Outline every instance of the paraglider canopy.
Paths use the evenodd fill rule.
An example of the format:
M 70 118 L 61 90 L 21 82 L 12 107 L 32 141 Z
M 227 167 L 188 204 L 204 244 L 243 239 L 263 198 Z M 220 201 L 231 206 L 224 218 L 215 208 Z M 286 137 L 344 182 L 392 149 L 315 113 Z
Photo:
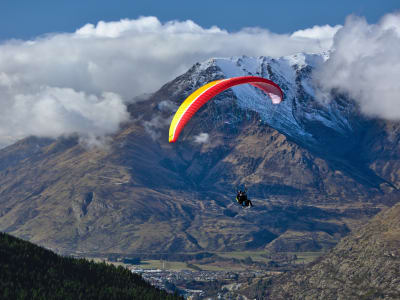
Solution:
M 188 96 L 178 109 L 171 123 L 169 131 L 169 142 L 171 143 L 176 142 L 183 128 L 196 112 L 207 102 L 215 96 L 229 88 L 237 85 L 246 84 L 250 84 L 264 91 L 271 99 L 272 103 L 279 104 L 283 99 L 283 93 L 280 87 L 275 83 L 270 80 L 261 77 L 253 76 L 242 76 L 240 77 L 236 77 L 214 81 L 207 84 L 201 87 Z

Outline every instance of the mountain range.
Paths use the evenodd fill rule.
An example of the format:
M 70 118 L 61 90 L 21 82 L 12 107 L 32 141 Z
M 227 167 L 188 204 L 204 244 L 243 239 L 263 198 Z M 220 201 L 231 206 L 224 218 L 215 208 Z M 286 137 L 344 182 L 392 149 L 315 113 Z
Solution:
M 75 135 L 56 139 L 29 137 L 0 150 L 0 230 L 65 254 L 122 254 L 250 250 L 283 251 L 313 251 L 331 248 L 343 237 L 364 223 L 382 209 L 394 205 L 400 198 L 400 123 L 370 118 L 362 115 L 356 101 L 333 90 L 329 103 L 319 102 L 312 79 L 313 72 L 330 54 L 300 54 L 276 59 L 267 57 L 252 58 L 248 57 L 216 58 L 195 65 L 184 74 L 167 83 L 154 93 L 133 99 L 128 106 L 131 118 L 103 147 L 93 148 L 83 145 Z M 280 85 L 285 95 L 281 105 L 272 105 L 266 95 L 251 86 L 239 86 L 224 92 L 205 105 L 186 126 L 177 143 L 168 144 L 169 122 L 180 103 L 195 89 L 212 80 L 241 75 L 254 75 L 268 78 Z M 249 196 L 255 205 L 253 209 L 243 209 L 235 203 L 235 189 L 248 187 Z

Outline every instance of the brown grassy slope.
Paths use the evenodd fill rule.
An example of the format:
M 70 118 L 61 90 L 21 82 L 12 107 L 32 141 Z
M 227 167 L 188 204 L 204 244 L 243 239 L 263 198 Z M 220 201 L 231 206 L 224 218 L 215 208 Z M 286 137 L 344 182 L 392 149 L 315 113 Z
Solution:
M 302 270 L 286 274 L 269 281 L 259 282 L 256 288 L 259 292 L 259 297 L 265 299 L 400 299 L 400 203 L 379 214 L 363 227 L 341 240 L 338 245 L 327 254 Z

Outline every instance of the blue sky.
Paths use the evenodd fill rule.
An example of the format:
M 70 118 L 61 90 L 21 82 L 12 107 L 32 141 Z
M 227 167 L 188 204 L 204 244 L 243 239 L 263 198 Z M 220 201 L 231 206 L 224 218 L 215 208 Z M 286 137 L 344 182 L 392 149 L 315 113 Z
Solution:
M 79 1 L 49 0 L 1 0 L 0 5 L 0 40 L 15 38 L 20 39 L 30 39 L 36 36 L 54 32 L 72 32 L 88 23 L 96 24 L 99 20 L 108 21 L 116 21 L 122 18 L 136 19 L 140 16 L 155 16 L 162 22 L 173 20 L 183 21 L 189 19 L 203 27 L 207 28 L 213 25 L 229 31 L 237 31 L 244 27 L 261 27 L 276 33 L 288 33 L 317 25 L 330 25 L 343 24 L 347 15 L 354 14 L 365 17 L 369 23 L 375 23 L 385 14 L 400 9 L 400 0 L 359 0 L 355 1 L 347 0 L 324 1 L 320 0 L 282 0 L 278 1 L 256 0 L 245 1 L 241 0 L 218 1 L 212 0 L 194 1 L 190 0 L 170 0 L 166 1 L 158 0 L 120 0 L 116 1 L 102 0 L 83 0 Z

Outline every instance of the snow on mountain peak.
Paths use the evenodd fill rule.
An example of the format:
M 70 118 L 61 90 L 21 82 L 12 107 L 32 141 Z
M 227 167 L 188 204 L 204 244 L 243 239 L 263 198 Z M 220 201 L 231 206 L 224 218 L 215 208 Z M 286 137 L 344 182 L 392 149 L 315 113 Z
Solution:
M 309 143 L 317 143 L 320 138 L 314 129 L 319 127 L 320 131 L 329 130 L 340 135 L 347 135 L 353 130 L 353 126 L 348 119 L 351 107 L 347 110 L 333 102 L 324 104 L 317 100 L 312 80 L 312 70 L 320 64 L 324 63 L 329 58 L 329 53 L 310 54 L 300 53 L 279 58 L 263 57 L 249 57 L 245 56 L 226 58 L 212 58 L 196 66 L 192 71 L 191 78 L 195 87 L 216 79 L 240 76 L 260 76 L 272 80 L 280 86 L 284 93 L 284 101 L 278 105 L 272 104 L 268 97 L 258 89 L 250 85 L 243 85 L 232 87 L 233 92 L 236 97 L 237 105 L 244 110 L 257 112 L 260 117 L 260 121 L 297 140 Z

